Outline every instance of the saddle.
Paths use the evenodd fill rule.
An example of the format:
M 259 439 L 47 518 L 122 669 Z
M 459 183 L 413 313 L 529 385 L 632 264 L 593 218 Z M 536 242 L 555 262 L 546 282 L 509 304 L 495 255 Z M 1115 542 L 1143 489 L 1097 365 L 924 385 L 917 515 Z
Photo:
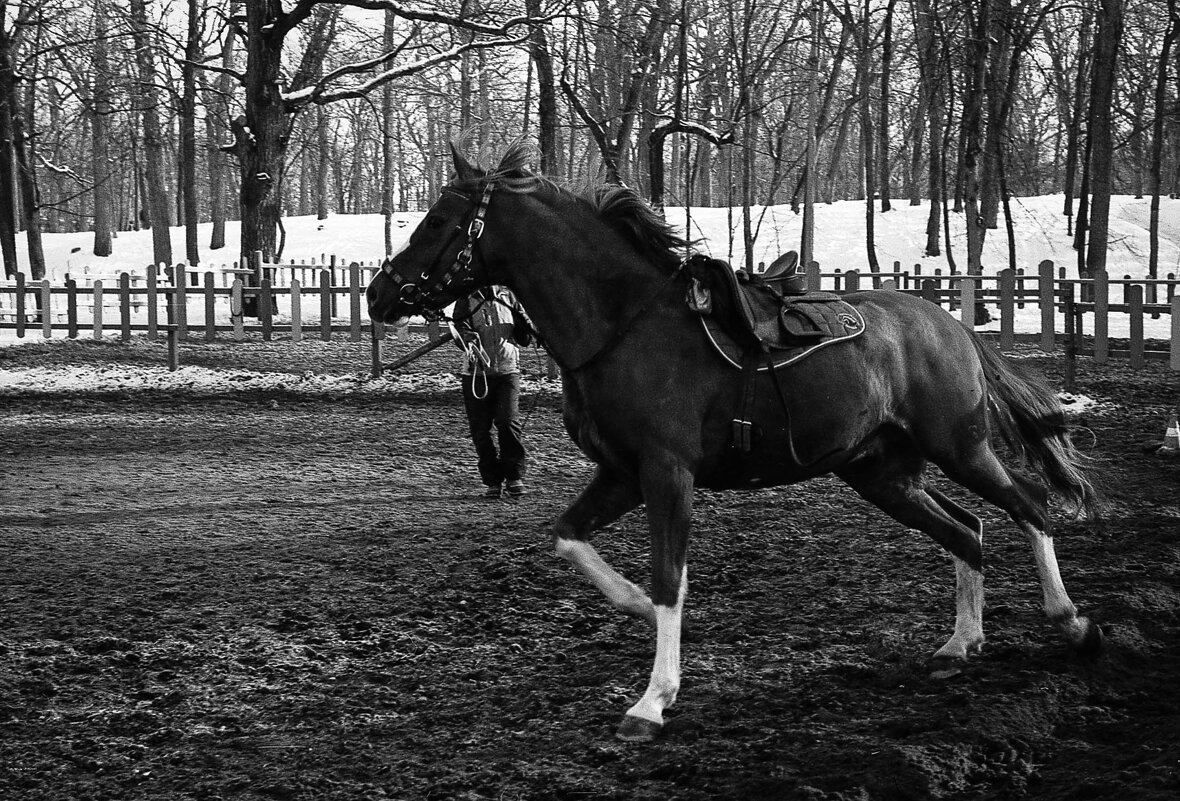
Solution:
M 743 270 L 734 271 L 728 263 L 699 254 L 691 257 L 686 266 L 691 278 L 687 301 L 689 306 L 701 316 L 702 324 L 718 352 L 736 367 L 743 367 L 748 351 L 769 351 L 776 368 L 801 359 L 817 347 L 854 338 L 864 331 L 864 320 L 856 309 L 831 293 L 806 291 L 804 276 L 797 273 L 797 253 L 790 251 L 774 261 L 764 274 L 751 276 Z
M 852 339 L 863 333 L 866 324 L 859 311 L 833 294 L 806 291 L 804 277 L 797 273 L 797 256 L 792 250 L 775 260 L 764 274 L 751 277 L 742 270 L 734 271 L 728 263 L 699 254 L 690 257 L 685 266 L 690 277 L 687 303 L 699 316 L 705 332 L 718 353 L 734 367 L 743 371 L 743 394 L 732 423 L 732 448 L 747 454 L 753 449 L 756 429 L 753 419 L 757 372 L 770 372 L 783 412 L 791 458 L 802 466 L 790 438 L 790 414 L 785 394 L 779 382 L 777 369 L 799 361 L 818 348 Z

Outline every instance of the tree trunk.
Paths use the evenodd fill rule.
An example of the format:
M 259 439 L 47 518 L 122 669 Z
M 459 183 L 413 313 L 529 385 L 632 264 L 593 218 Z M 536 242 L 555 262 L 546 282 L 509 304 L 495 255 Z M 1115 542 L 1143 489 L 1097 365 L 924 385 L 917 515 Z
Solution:
M 93 255 L 98 256 L 109 256 L 113 253 L 112 232 L 113 224 L 111 206 L 111 170 L 109 121 L 112 111 L 110 79 L 108 59 L 108 12 L 106 0 L 96 0 L 94 42 L 92 53 L 93 62 L 91 103 L 87 107 L 91 124 L 92 159 L 94 180 L 93 197 L 94 214 L 93 219 Z
M 46 269 L 41 237 L 40 204 L 37 189 L 30 143 L 25 128 L 24 114 L 20 110 L 22 106 L 12 59 L 12 42 L 4 30 L 4 18 L 0 13 L 0 94 L 3 98 L 0 102 L 5 108 L 4 115 L 7 119 L 11 136 L 11 152 L 15 166 L 15 176 L 19 189 L 21 218 L 25 227 L 28 252 L 30 277 L 34 280 L 41 280 L 45 277 Z M 31 66 L 28 74 L 35 74 L 35 66 Z M 30 83 L 29 92 L 35 91 L 35 85 Z M 0 11 L 4 10 L 0 3 Z
M 878 136 L 879 188 L 881 212 L 891 211 L 891 195 L 890 184 L 891 174 L 889 156 L 890 132 L 889 128 L 890 88 L 893 47 L 893 14 L 896 0 L 889 0 L 885 13 L 882 47 L 881 73 L 879 107 Z
M 331 156 L 331 148 L 328 134 L 327 111 L 323 106 L 317 106 L 316 111 L 317 162 L 316 185 L 316 212 L 318 220 L 325 220 L 329 215 L 329 178 L 330 166 L 333 160 Z
M 992 0 L 983 0 L 978 17 L 974 26 L 970 65 L 971 71 L 964 102 L 961 137 L 963 156 L 963 178 L 965 189 L 965 197 L 968 256 L 967 272 L 971 275 L 979 275 L 982 271 L 982 254 L 986 230 L 980 211 L 980 190 L 981 186 L 979 158 L 982 150 L 982 119 L 988 61 L 988 36 L 990 28 L 990 14 Z
M 1067 149 L 1066 156 L 1063 212 L 1068 219 L 1073 217 L 1072 201 L 1075 196 L 1082 123 L 1085 112 L 1085 77 L 1087 73 L 1088 57 L 1091 51 L 1090 36 L 1092 22 L 1090 13 L 1083 13 L 1082 25 L 1079 36 L 1078 59 L 1074 85 L 1074 97 L 1067 132 Z
M 1080 277 L 1091 277 L 1095 271 L 1105 269 L 1108 243 L 1110 198 L 1112 192 L 1114 143 L 1112 127 L 1112 106 L 1118 66 L 1117 56 L 1122 36 L 1124 0 L 1101 0 L 1096 34 L 1090 98 L 1089 138 L 1091 145 L 1091 203 L 1086 268 L 1086 274 Z
M 393 254 L 392 229 L 394 185 L 393 140 L 394 114 L 394 96 L 392 83 L 386 83 L 382 88 L 381 117 L 381 151 L 382 155 L 381 206 L 384 228 L 384 251 L 387 256 Z M 383 48 L 385 52 L 392 52 L 394 48 L 394 30 L 397 18 L 392 11 L 386 10 L 384 18 L 383 35 Z
M 5 277 L 14 278 L 19 272 L 16 243 L 17 224 L 16 181 L 12 144 L 14 137 L 12 126 L 15 109 L 9 101 L 15 96 L 15 77 L 12 65 L 12 43 L 5 24 L 6 0 L 0 0 L 0 253 L 3 259 Z
M 146 0 L 130 0 L 133 41 L 135 45 L 138 83 L 136 90 L 137 102 L 140 108 L 143 131 L 144 178 L 147 192 L 147 211 L 152 230 L 154 263 L 172 264 L 169 200 L 164 169 L 164 146 L 158 109 L 157 77 L 146 15 Z
M 529 35 L 529 54 L 536 69 L 538 142 L 540 153 L 539 171 L 544 175 L 557 175 L 557 137 L 558 115 L 552 56 L 549 49 L 545 26 L 538 25 L 531 27 Z M 540 18 L 541 14 L 541 0 L 525 0 L 527 15 Z
M 998 228 L 1000 203 L 1000 163 L 1005 138 L 1007 118 L 1005 109 L 1010 106 L 1006 93 L 1009 88 L 1014 88 L 1015 75 L 1010 75 L 1010 69 L 1015 70 L 1017 62 L 1011 55 L 1013 45 L 1010 30 L 1010 0 L 991 0 L 993 14 L 989 35 L 994 43 L 990 49 L 985 87 L 987 111 L 984 133 L 980 190 L 980 212 L 982 224 L 989 229 Z
M 861 75 L 860 111 L 862 164 L 864 182 L 865 222 L 865 241 L 867 261 L 871 272 L 878 273 L 880 269 L 875 247 L 875 226 L 874 203 L 877 186 L 874 156 L 875 141 L 873 131 L 873 121 L 871 97 L 871 68 L 872 62 L 870 46 L 871 40 L 871 11 L 870 0 L 865 0 L 862 11 L 863 15 L 861 31 L 859 68 Z
M 262 0 L 245 4 L 247 27 L 247 53 L 244 115 L 232 122 L 240 168 L 241 258 L 243 264 L 248 264 L 252 253 L 259 251 L 267 261 L 273 259 L 276 249 L 277 231 L 281 210 L 281 197 L 278 188 L 287 148 L 285 133 L 287 121 L 281 90 L 282 83 L 281 66 L 283 35 L 273 24 L 282 13 L 282 0 Z
M 819 43 L 822 6 L 816 3 L 811 10 L 810 50 L 807 64 L 808 74 L 808 108 L 806 126 L 806 161 L 804 181 L 804 198 L 803 219 L 800 244 L 800 262 L 804 271 L 808 270 L 814 258 L 815 202 L 817 176 L 816 172 L 818 139 L 819 93 L 818 77 L 819 67 Z M 818 286 L 810 288 L 818 291 Z
M 927 218 L 925 256 L 940 256 L 940 234 L 944 178 L 943 120 L 945 115 L 944 98 L 944 73 L 939 64 L 938 43 L 933 22 L 933 5 L 930 0 L 917 0 L 915 7 L 915 23 L 919 44 L 919 76 L 926 95 L 925 107 L 930 140 L 928 175 L 929 213 Z
M 1162 180 L 1162 161 L 1164 138 L 1164 122 L 1168 112 L 1167 107 L 1168 98 L 1167 85 L 1171 50 L 1177 36 L 1178 17 L 1177 0 L 1168 0 L 1169 21 L 1162 44 L 1158 63 L 1154 96 L 1154 114 L 1152 130 L 1151 158 L 1149 172 L 1150 189 L 1149 248 L 1148 277 L 1154 279 L 1158 276 L 1160 199 Z
M 185 53 L 185 62 L 182 66 L 182 93 L 180 121 L 181 154 L 180 159 L 180 190 L 183 202 L 186 260 L 191 266 L 200 263 L 198 236 L 199 213 L 197 195 L 197 169 L 196 115 L 197 95 L 196 64 L 201 58 L 200 24 L 198 0 L 188 0 L 188 26 Z
M 228 164 L 211 111 L 215 108 L 224 125 L 229 119 L 229 105 L 232 88 L 232 78 L 224 73 L 218 77 L 218 93 L 215 98 L 207 94 L 206 111 L 207 136 L 209 141 L 208 152 L 208 164 L 210 187 L 210 213 L 212 220 L 212 230 L 209 249 L 220 249 L 225 247 L 226 204 L 227 198 Z M 232 25 L 227 25 L 224 39 L 221 66 L 227 70 L 234 70 L 234 45 L 235 33 Z M 239 13 L 240 0 L 230 0 L 228 12 L 231 20 Z

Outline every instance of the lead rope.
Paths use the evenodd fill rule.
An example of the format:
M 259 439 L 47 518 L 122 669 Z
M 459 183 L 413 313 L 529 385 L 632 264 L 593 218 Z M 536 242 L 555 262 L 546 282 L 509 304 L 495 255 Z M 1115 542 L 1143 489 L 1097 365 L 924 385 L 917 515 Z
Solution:
M 487 375 L 487 368 L 490 364 L 490 358 L 483 347 L 481 342 L 477 341 L 467 343 L 466 349 L 468 361 L 472 366 L 472 393 L 474 397 L 480 400 L 486 399 L 489 391 L 489 385 Z M 482 393 L 477 387 L 482 380 Z

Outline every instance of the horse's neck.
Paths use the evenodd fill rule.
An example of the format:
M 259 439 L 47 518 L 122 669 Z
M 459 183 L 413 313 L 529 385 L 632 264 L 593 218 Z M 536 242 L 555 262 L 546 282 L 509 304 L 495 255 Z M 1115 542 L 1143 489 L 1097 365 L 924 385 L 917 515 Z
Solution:
M 562 242 L 562 237 L 547 231 L 537 237 L 540 241 L 522 251 L 529 253 L 528 262 L 512 266 L 514 290 L 555 357 L 564 367 L 575 368 L 594 358 L 611 343 L 622 327 L 627 326 L 653 301 L 655 295 L 668 278 L 610 230 L 596 241 L 584 238 Z

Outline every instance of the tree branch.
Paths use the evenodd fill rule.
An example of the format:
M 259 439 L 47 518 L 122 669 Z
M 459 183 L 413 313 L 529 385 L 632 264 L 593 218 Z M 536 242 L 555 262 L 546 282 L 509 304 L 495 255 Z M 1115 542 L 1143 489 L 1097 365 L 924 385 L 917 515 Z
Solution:
M 527 40 L 527 34 L 515 38 L 473 42 L 453 47 L 427 58 L 399 67 L 387 70 L 362 83 L 335 91 L 327 91 L 323 80 L 312 86 L 283 94 L 282 98 L 289 112 L 308 104 L 325 105 L 342 100 L 361 97 L 370 91 L 390 81 L 420 72 L 439 64 L 457 59 L 467 51 L 524 44 Z M 333 76 L 364 71 L 359 64 L 353 67 L 343 67 L 333 72 Z M 372 66 L 388 59 L 390 53 L 367 62 Z

